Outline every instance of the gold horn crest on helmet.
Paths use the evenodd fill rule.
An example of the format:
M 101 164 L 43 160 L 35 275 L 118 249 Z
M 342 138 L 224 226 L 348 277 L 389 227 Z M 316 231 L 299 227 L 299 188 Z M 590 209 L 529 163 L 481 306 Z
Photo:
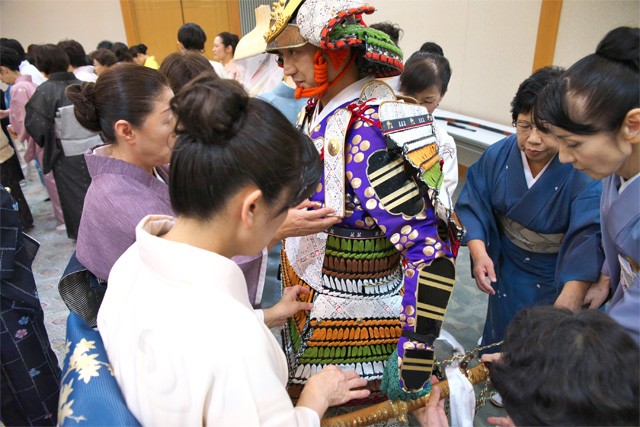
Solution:
M 290 0 L 287 4 L 287 0 L 279 0 L 274 2 L 271 14 L 271 21 L 268 29 L 264 36 L 265 40 L 268 44 L 272 42 L 287 26 L 298 8 L 305 0 Z

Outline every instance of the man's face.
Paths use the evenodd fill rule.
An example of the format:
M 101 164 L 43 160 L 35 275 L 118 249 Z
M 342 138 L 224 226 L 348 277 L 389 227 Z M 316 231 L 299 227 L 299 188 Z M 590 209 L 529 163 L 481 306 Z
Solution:
M 301 87 L 304 89 L 309 89 L 317 86 L 315 79 L 314 56 L 318 48 L 308 43 L 303 46 L 289 49 L 283 49 L 279 51 L 283 61 L 283 68 L 285 76 L 290 76 L 293 80 L 297 87 Z

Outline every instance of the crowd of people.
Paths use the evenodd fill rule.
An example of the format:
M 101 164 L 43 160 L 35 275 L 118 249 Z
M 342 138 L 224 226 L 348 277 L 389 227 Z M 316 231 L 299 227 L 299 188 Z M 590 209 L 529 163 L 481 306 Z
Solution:
M 2 396 L 0 419 L 6 425 L 56 424 L 60 371 L 50 346 L 30 266 L 38 246 L 25 234 L 35 225 L 19 183 L 23 178 L 15 142 L 26 144 L 25 162 L 34 161 L 61 227 L 78 245 L 70 263 L 82 268 L 84 287 L 73 284 L 75 295 L 60 291 L 67 304 L 98 330 L 128 409 L 143 424 L 318 425 L 329 406 L 415 399 L 431 393 L 429 404 L 415 413 L 422 426 L 448 425 L 434 376 L 435 349 L 456 279 L 456 259 L 461 244 L 468 247 L 477 288 L 490 296 L 481 344 L 493 386 L 509 417 L 488 420 L 499 425 L 637 425 L 640 420 L 640 206 L 640 29 L 620 26 L 607 34 L 592 53 L 567 69 L 542 67 L 521 83 L 510 106 L 515 133 L 491 145 L 469 169 L 457 204 L 451 199 L 459 183 L 456 141 L 432 118 L 452 79 L 452 67 L 439 44 L 428 42 L 405 60 L 397 43 L 403 31 L 387 21 L 367 27 L 362 20 L 375 10 L 364 3 L 340 0 L 304 0 L 286 14 L 276 8 L 261 51 L 274 55 L 286 81 L 254 98 L 241 83 L 249 72 L 233 59 L 240 37 L 225 31 L 214 37 L 213 62 L 204 57 L 205 31 L 191 22 L 177 29 L 177 51 L 158 62 L 146 45 L 103 42 L 89 56 L 76 40 L 24 47 L 16 40 L 0 38 L 0 80 L 10 87 L 2 96 L 0 147 L 2 212 Z M 261 309 L 267 253 L 281 243 L 282 298 L 273 308 Z M 281 345 L 268 328 L 283 326 Z

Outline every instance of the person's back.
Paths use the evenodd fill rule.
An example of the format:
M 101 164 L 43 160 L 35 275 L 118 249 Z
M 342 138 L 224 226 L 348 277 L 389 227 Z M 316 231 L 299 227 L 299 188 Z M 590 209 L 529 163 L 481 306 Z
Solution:
M 145 425 L 167 424 L 176 425 L 318 425 L 327 406 L 369 395 L 367 390 L 351 390 L 364 385 L 355 372 L 345 373 L 335 367 L 327 368 L 310 382 L 310 389 L 294 409 L 286 393 L 287 362 L 272 333 L 251 308 L 246 283 L 232 257 L 254 254 L 266 245 L 286 219 L 289 208 L 300 204 L 312 191 L 321 173 L 319 158 L 311 142 L 291 126 L 277 110 L 265 102 L 248 96 L 237 82 L 219 79 L 205 74 L 195 79 L 174 97 L 171 106 L 176 115 L 178 136 L 171 163 L 171 204 L 178 217 L 148 216 L 136 228 L 136 241 L 115 264 L 109 277 L 109 285 L 98 316 L 98 326 L 118 382 L 131 411 Z M 301 290 L 297 288 L 291 295 L 293 305 Z
M 26 113 L 25 124 L 27 131 L 38 145 L 43 148 L 43 155 L 42 168 L 44 174 L 53 171 L 63 214 L 68 238 L 76 239 L 85 195 L 90 183 L 90 179 L 83 156 L 75 153 L 65 153 L 56 130 L 56 116 L 59 109 L 70 104 L 65 94 L 66 87 L 72 84 L 80 82 L 73 73 L 68 71 L 69 63 L 68 55 L 58 46 L 50 44 L 39 46 L 38 51 L 38 65 L 48 77 L 47 81 L 40 85 L 26 105 Z

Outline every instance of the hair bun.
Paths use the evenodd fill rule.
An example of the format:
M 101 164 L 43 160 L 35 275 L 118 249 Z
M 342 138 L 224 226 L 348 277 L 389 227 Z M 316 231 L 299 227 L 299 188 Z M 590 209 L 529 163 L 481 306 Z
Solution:
M 198 76 L 185 86 L 171 101 L 171 107 L 177 118 L 176 130 L 178 134 L 194 136 L 200 143 L 219 145 L 224 145 L 240 131 L 246 114 L 249 97 L 241 85 L 237 81 L 226 79 L 220 79 L 208 73 Z
M 81 125 L 87 129 L 94 132 L 102 132 L 96 104 L 95 101 L 95 83 L 89 82 L 84 82 L 81 84 L 74 84 L 67 87 L 65 91 L 67 98 L 74 106 L 74 111 L 76 118 Z
M 640 69 L 640 29 L 629 27 L 618 27 L 607 34 L 598 45 L 596 50 L 596 54 L 613 61 L 622 63 L 632 67 L 637 73 Z

